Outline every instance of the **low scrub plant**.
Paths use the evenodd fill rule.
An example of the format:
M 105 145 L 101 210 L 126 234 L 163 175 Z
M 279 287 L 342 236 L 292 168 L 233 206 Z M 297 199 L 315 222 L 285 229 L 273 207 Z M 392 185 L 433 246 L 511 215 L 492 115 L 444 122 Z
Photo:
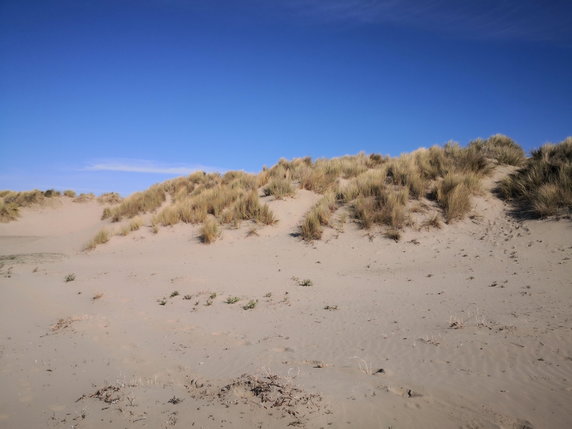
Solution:
M 241 307 L 245 310 L 250 310 L 255 308 L 258 302 L 258 300 L 250 300 L 248 303 Z

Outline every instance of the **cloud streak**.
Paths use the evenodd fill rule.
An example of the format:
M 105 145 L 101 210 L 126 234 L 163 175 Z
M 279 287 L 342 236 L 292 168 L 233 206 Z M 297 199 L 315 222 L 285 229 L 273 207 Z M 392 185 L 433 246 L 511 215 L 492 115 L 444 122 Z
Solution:
M 571 42 L 572 6 L 566 1 L 541 2 L 533 0 L 521 0 L 517 1 L 499 0 L 466 1 L 452 0 L 297 0 L 290 4 L 290 10 L 294 13 L 321 20 L 363 24 L 389 24 L 400 27 L 408 27 L 458 35 L 466 38 L 502 40 L 551 41 Z
M 187 175 L 197 171 L 214 172 L 221 172 L 225 169 L 214 167 L 199 165 L 173 165 L 158 163 L 154 161 L 142 160 L 117 160 L 115 161 L 108 161 L 93 163 L 82 169 L 85 171 L 106 171 L 134 173 L 160 174 L 177 176 L 178 175 Z

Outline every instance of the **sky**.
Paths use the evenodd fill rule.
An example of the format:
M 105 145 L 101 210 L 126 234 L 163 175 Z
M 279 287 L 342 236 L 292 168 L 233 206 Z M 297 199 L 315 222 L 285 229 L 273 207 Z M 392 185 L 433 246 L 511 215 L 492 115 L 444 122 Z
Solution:
M 55 188 L 98 193 L 116 191 L 125 195 L 165 180 L 197 170 L 212 171 L 243 170 L 255 173 L 285 157 L 332 157 L 361 152 L 393 155 L 454 140 L 464 145 L 474 139 L 500 133 L 508 135 L 529 151 L 547 142 L 560 142 L 572 133 L 572 1 L 501 0 L 101 0 L 0 0 L 0 189 L 26 190 Z

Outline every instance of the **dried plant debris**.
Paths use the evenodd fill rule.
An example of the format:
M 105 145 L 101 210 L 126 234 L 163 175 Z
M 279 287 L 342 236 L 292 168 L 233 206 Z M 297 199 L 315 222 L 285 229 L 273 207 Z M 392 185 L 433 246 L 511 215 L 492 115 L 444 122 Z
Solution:
M 266 409 L 272 408 L 277 410 L 285 417 L 290 416 L 296 418 L 296 424 L 302 425 L 302 419 L 315 412 L 324 411 L 328 412 L 322 402 L 322 398 L 319 394 L 306 392 L 300 388 L 291 383 L 290 379 L 269 373 L 261 376 L 246 374 L 234 379 L 229 383 L 219 388 L 192 379 L 186 385 L 187 390 L 194 396 L 218 401 L 227 406 L 239 404 L 255 404 Z
M 93 398 L 97 399 L 104 402 L 108 404 L 114 404 L 118 402 L 121 398 L 120 393 L 121 387 L 113 385 L 108 385 L 97 390 L 93 393 L 89 395 L 83 395 L 75 401 L 78 402 L 86 398 L 86 397 Z

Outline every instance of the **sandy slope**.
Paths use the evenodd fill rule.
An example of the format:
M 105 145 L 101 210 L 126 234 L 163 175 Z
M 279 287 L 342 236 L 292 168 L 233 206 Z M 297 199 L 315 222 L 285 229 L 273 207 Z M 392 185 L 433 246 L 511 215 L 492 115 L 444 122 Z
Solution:
M 568 221 L 516 221 L 506 215 L 507 207 L 488 192 L 475 201 L 475 217 L 439 230 L 406 232 L 399 243 L 359 230 L 355 224 L 345 223 L 343 232 L 329 229 L 323 241 L 305 245 L 295 235 L 298 222 L 318 196 L 301 190 L 293 200 L 269 201 L 281 222 L 258 230 L 258 236 L 246 236 L 252 225 L 224 231 L 222 240 L 206 247 L 198 242 L 196 228 L 181 225 L 152 234 L 145 228 L 126 237 L 117 237 L 89 254 L 80 252 L 82 246 L 103 224 L 98 203 L 76 204 L 65 201 L 61 207 L 26 212 L 22 220 L 0 227 L 1 273 L 0 288 L 0 428 L 70 428 L 256 427 L 495 428 L 572 428 L 572 223 Z M 259 300 L 254 310 L 241 309 L 250 300 Z M 240 297 L 239 303 L 225 304 L 228 296 Z M 64 282 L 68 273 L 75 273 L 76 281 Z M 299 286 L 303 279 L 310 279 L 313 286 Z

